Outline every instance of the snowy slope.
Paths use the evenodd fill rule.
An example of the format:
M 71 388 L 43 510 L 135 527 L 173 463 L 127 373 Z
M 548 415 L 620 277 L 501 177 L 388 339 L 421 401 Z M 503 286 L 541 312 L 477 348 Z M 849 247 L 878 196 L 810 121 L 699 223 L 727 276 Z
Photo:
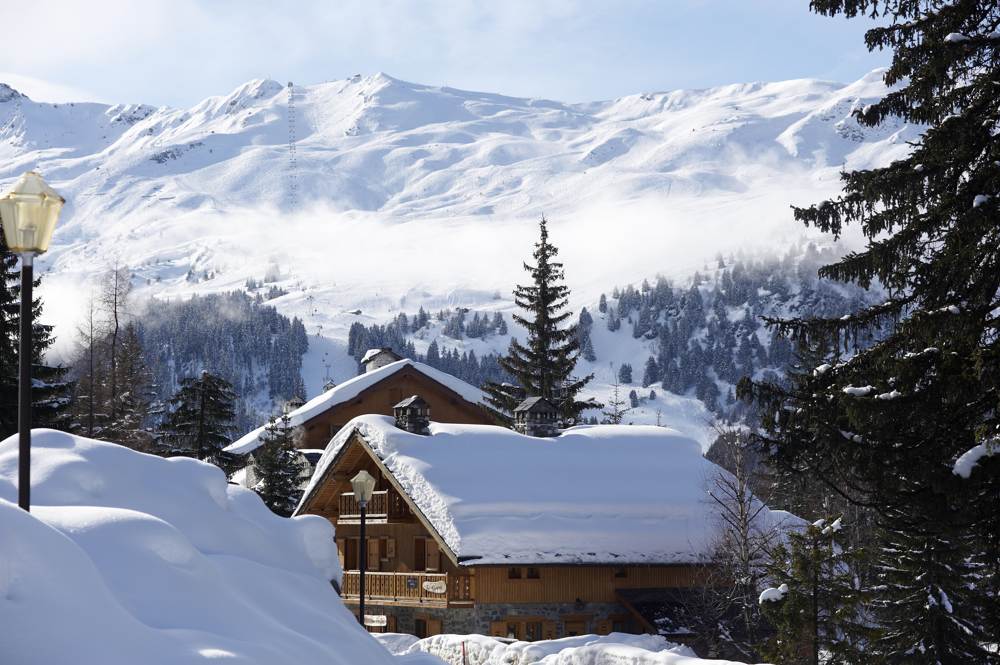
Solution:
M 602 289 L 656 275 L 685 278 L 718 251 L 779 248 L 804 233 L 791 219 L 789 203 L 815 202 L 838 192 L 838 170 L 881 164 L 904 155 L 919 129 L 897 123 L 873 130 L 859 127 L 849 113 L 885 94 L 878 71 L 848 85 L 814 80 L 740 84 L 709 89 L 637 94 L 610 101 L 569 104 L 406 83 L 380 73 L 291 88 L 271 80 L 254 80 L 186 109 L 125 105 L 35 103 L 7 86 L 0 88 L 0 188 L 28 168 L 38 168 L 69 201 L 51 251 L 41 263 L 50 273 L 42 288 L 63 350 L 68 349 L 89 279 L 113 258 L 133 267 L 139 294 L 167 298 L 232 289 L 272 272 L 287 294 L 272 301 L 286 314 L 301 316 L 312 336 L 305 377 L 311 396 L 317 393 L 328 371 L 338 383 L 354 374 L 355 365 L 341 353 L 349 324 L 385 321 L 399 312 L 454 306 L 509 310 L 509 295 L 536 235 L 535 220 L 544 212 L 565 264 L 576 307 L 593 304 Z
M 340 576 L 331 525 L 317 517 L 285 519 L 273 515 L 253 492 L 228 484 L 219 468 L 187 458 L 164 459 L 51 430 L 33 430 L 31 514 L 16 507 L 17 437 L 10 437 L 0 445 L 0 662 L 22 665 L 66 663 L 177 665 L 218 660 L 244 664 L 388 664 L 394 660 L 358 626 L 328 582 Z

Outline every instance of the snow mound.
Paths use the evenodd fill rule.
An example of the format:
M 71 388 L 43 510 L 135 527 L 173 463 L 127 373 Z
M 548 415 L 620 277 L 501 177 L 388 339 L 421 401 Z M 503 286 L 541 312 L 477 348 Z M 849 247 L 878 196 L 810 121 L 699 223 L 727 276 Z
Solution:
M 331 524 L 314 516 L 285 519 L 273 515 L 253 492 L 228 484 L 220 469 L 188 458 L 165 459 L 52 430 L 34 430 L 32 454 L 32 513 L 16 508 L 17 440 L 14 436 L 0 443 L 0 625 L 4 625 L 0 661 L 23 665 L 65 663 L 173 665 L 220 660 L 241 664 L 318 663 L 329 664 L 388 663 L 395 661 L 360 628 L 328 582 L 340 577 Z
M 613 633 L 605 636 L 587 635 L 538 642 L 504 641 L 478 635 L 439 635 L 419 640 L 405 639 L 409 637 L 393 634 L 375 636 L 391 652 L 407 658 L 423 653 L 436 656 L 449 665 L 577 665 L 739 665 L 729 661 L 700 659 L 687 647 L 669 642 L 660 636 Z

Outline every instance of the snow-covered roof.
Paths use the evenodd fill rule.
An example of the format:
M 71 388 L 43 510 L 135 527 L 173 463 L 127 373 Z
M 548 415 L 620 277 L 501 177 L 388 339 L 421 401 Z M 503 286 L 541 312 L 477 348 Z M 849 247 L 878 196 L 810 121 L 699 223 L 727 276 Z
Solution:
M 498 426 L 431 423 L 429 435 L 412 434 L 395 427 L 392 418 L 368 414 L 354 419 L 331 441 L 305 492 L 300 511 L 354 432 L 358 432 L 459 560 L 472 564 L 535 563 L 690 563 L 703 561 L 713 535 L 714 514 L 706 483 L 722 470 L 704 458 L 698 443 L 672 429 L 650 426 L 603 425 L 574 427 L 553 438 L 529 437 Z M 785 513 L 764 511 L 772 523 Z
M 366 364 L 378 356 L 383 354 L 387 354 L 396 359 L 400 357 L 389 348 L 371 348 L 373 349 L 368 349 L 362 358 L 361 364 Z
M 485 395 L 481 390 L 451 375 L 419 362 L 408 359 L 403 359 L 357 376 L 338 385 L 312 399 L 288 414 L 291 426 L 295 427 L 301 425 L 331 408 L 356 398 L 360 393 L 393 374 L 406 368 L 410 367 L 451 390 L 470 403 L 484 403 Z M 260 446 L 260 437 L 264 431 L 264 425 L 248 433 L 225 448 L 227 452 L 238 454 L 248 454 Z

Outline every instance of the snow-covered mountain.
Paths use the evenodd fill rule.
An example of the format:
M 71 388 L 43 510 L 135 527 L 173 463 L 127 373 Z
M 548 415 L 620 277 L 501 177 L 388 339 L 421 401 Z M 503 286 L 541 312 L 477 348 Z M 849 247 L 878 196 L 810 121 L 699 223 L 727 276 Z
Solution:
M 509 295 L 536 233 L 535 220 L 544 213 L 564 261 L 576 306 L 593 305 L 602 290 L 661 274 L 687 277 L 718 252 L 782 248 L 804 230 L 791 219 L 789 204 L 819 201 L 839 191 L 838 171 L 880 165 L 905 154 L 920 129 L 896 122 L 877 129 L 860 128 L 850 113 L 885 94 L 879 70 L 849 85 L 813 80 L 731 85 L 712 89 L 638 94 L 610 101 L 571 104 L 412 84 L 378 73 L 305 86 L 258 79 L 187 109 L 124 105 L 38 103 L 0 84 L 0 188 L 27 169 L 36 167 L 69 201 L 44 265 L 50 271 L 43 286 L 49 313 L 65 338 L 71 333 L 88 280 L 115 259 L 133 268 L 141 293 L 165 297 L 229 290 L 266 277 L 287 293 L 272 301 L 283 312 L 304 319 L 312 347 L 303 372 L 311 395 L 329 372 L 338 380 L 354 373 L 354 361 L 341 351 L 350 323 L 386 321 L 401 311 L 459 306 L 502 311 L 510 308 Z

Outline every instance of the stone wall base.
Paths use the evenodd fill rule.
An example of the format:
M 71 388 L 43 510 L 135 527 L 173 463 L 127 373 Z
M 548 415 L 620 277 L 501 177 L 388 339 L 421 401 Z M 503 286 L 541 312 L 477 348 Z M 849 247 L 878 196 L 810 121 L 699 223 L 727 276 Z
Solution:
M 380 605 L 368 603 L 365 614 L 390 616 L 389 627 L 397 632 L 418 635 L 420 629 L 435 630 L 440 621 L 439 633 L 491 635 L 499 622 L 510 623 L 509 628 L 522 634 L 514 634 L 520 639 L 528 639 L 523 630 L 525 622 L 545 622 L 547 629 L 554 632 L 554 639 L 574 634 L 621 632 L 639 633 L 644 632 L 626 608 L 617 603 L 545 604 L 477 604 L 472 607 L 442 608 Z

